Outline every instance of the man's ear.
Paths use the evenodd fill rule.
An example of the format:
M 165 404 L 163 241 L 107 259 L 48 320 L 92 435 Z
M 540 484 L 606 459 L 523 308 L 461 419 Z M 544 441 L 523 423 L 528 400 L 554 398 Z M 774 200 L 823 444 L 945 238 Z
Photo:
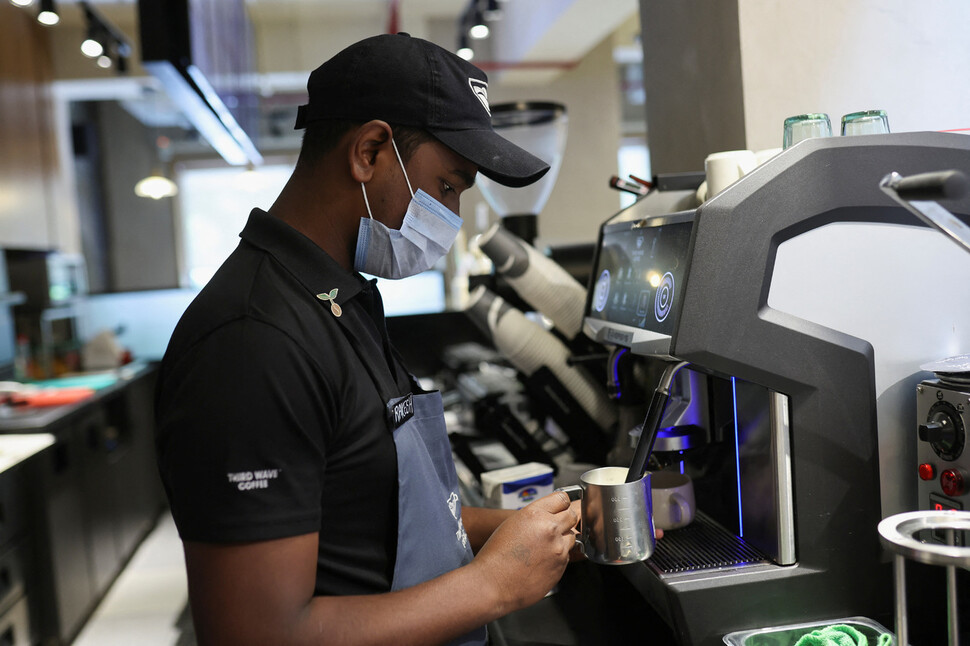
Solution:
M 386 151 L 391 140 L 392 132 L 391 128 L 386 122 L 379 120 L 372 120 L 359 127 L 353 136 L 348 150 L 351 174 L 355 182 L 362 183 L 368 182 L 374 174 L 379 152 Z

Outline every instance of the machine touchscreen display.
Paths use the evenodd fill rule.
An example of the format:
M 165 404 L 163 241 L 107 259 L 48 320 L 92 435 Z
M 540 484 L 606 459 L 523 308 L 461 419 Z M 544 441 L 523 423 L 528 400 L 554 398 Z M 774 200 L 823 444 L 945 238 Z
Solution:
M 587 317 L 667 335 L 672 335 L 680 308 L 678 301 L 686 274 L 689 246 L 693 223 L 691 218 L 664 217 L 604 226 L 587 313 Z

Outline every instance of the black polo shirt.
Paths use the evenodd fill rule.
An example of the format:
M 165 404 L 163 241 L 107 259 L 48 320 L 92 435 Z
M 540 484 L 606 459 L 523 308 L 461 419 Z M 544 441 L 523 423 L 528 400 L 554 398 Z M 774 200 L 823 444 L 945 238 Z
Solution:
M 359 594 L 390 590 L 397 536 L 397 465 L 394 439 L 385 421 L 384 404 L 364 363 L 385 373 L 401 395 L 410 391 L 407 373 L 391 356 L 380 297 L 374 284 L 344 269 L 313 242 L 283 222 L 258 209 L 252 212 L 236 249 L 184 313 L 172 337 L 161 366 L 156 404 L 158 463 L 176 525 L 183 540 L 211 542 L 258 541 L 320 532 L 316 594 Z M 316 296 L 336 289 L 340 315 L 336 316 L 329 302 Z

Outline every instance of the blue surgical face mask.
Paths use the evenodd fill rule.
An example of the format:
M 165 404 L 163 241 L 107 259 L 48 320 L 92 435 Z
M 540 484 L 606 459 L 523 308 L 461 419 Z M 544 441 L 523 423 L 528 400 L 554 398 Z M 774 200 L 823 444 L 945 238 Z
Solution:
M 462 224 L 462 218 L 420 189 L 415 193 L 412 189 L 396 145 L 392 138 L 392 144 L 412 196 L 400 230 L 391 229 L 373 218 L 363 182 L 361 186 L 369 218 L 361 218 L 353 267 L 358 271 L 385 278 L 398 279 L 418 274 L 431 268 L 447 253 L 453 243 Z

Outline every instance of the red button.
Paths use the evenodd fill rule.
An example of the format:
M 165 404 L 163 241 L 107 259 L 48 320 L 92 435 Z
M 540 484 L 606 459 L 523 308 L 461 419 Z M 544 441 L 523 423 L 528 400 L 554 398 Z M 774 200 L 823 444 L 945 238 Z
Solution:
M 926 463 L 921 463 L 918 468 L 919 476 L 921 480 L 928 481 L 934 479 L 935 475 L 935 470 L 932 464 Z
M 940 480 L 943 491 L 947 496 L 958 496 L 964 494 L 964 479 L 961 473 L 955 469 L 947 469 L 941 473 Z

